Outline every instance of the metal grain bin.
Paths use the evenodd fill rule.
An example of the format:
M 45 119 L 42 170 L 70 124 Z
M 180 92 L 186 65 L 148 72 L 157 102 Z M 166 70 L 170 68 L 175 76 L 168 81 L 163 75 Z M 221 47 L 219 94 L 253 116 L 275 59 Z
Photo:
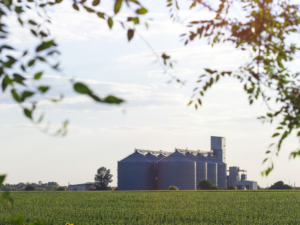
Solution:
M 176 151 L 158 162 L 158 190 L 167 190 L 169 186 L 173 185 L 179 188 L 179 190 L 196 190 L 196 162 L 188 158 L 181 153 Z
M 221 189 L 226 189 L 226 164 L 220 161 L 216 158 L 211 155 L 208 155 L 207 158 L 212 161 L 216 163 L 217 163 L 217 186 L 223 188 Z
M 160 160 L 166 157 L 165 155 L 161 154 L 160 153 L 157 157 L 159 161 Z
M 118 186 L 119 190 L 155 190 L 155 163 L 147 158 L 142 154 L 136 151 L 129 156 L 118 162 Z
M 207 163 L 205 159 L 198 158 L 194 155 L 191 153 L 186 153 L 185 156 L 190 159 L 196 162 L 196 186 L 199 182 L 200 181 L 204 179 L 207 179 Z
M 197 158 L 206 162 L 207 164 L 207 179 L 211 181 L 216 187 L 217 185 L 217 163 L 214 162 L 210 160 L 206 157 L 199 153 L 197 154 Z
M 158 160 L 158 158 L 154 155 L 150 153 L 148 153 L 144 156 L 154 162 L 157 162 Z

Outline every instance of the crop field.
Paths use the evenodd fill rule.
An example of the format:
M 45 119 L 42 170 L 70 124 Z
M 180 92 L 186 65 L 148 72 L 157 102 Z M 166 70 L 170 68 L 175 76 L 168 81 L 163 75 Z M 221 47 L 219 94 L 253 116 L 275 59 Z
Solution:
M 14 200 L 14 210 L 17 214 L 21 214 L 27 222 L 41 221 L 45 224 L 62 225 L 69 223 L 84 225 L 101 224 L 300 224 L 300 192 L 296 191 L 125 191 L 83 192 L 56 192 L 15 192 L 11 193 Z M 0 225 L 9 218 L 9 214 L 5 211 L 3 206 L 0 204 Z

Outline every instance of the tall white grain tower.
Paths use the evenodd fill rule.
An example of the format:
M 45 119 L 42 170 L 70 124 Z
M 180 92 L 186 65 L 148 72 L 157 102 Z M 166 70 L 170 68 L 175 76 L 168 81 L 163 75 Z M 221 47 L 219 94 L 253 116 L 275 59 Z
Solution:
M 224 137 L 211 136 L 211 150 L 213 150 L 213 156 L 217 158 L 220 161 L 226 163 L 226 138 Z

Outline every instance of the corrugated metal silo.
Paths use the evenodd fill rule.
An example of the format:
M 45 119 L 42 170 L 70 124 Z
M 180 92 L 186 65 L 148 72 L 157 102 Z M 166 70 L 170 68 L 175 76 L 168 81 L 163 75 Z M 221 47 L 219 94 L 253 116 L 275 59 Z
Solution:
M 211 181 L 216 187 L 217 185 L 217 163 L 214 162 L 210 160 L 206 157 L 199 153 L 197 154 L 197 158 L 206 162 L 207 164 L 207 179 Z
M 144 156 L 154 162 L 157 162 L 158 160 L 158 158 L 154 155 L 150 153 L 148 153 Z
M 147 158 L 142 154 L 136 151 L 129 156 L 118 162 L 118 186 L 119 190 L 155 190 L 155 163 Z
M 188 158 L 180 152 L 176 151 L 158 162 L 158 190 L 167 190 L 169 186 L 173 185 L 179 188 L 179 190 L 196 190 L 196 162 Z
M 165 155 L 161 154 L 160 153 L 157 157 L 159 161 L 160 160 L 166 157 Z
M 207 158 L 212 161 L 216 163 L 217 163 L 218 167 L 217 165 L 217 186 L 223 188 L 221 189 L 226 189 L 226 164 L 220 161 L 216 158 L 211 155 L 208 155 Z
M 197 157 L 191 153 L 185 153 L 186 157 L 196 162 L 196 185 L 198 184 L 200 180 L 207 179 L 207 163 L 205 159 L 202 159 Z

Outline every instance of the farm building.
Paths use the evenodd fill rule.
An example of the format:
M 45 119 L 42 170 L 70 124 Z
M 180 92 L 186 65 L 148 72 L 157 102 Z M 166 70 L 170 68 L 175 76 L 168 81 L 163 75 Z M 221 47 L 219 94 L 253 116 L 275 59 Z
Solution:
M 78 184 L 68 185 L 68 191 L 86 191 L 94 189 L 94 182 L 86 182 L 88 183 Z

